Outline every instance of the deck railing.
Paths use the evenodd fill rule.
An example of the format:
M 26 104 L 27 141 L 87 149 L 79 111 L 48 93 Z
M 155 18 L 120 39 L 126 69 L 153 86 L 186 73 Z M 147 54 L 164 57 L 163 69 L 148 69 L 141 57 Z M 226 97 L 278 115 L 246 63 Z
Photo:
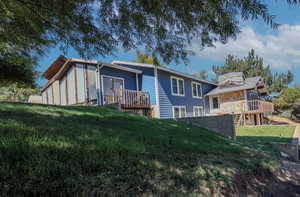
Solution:
M 108 95 L 104 95 L 104 98 L 105 104 L 110 104 L 117 103 L 121 104 L 122 108 L 149 108 L 150 106 L 150 101 L 149 94 L 145 92 L 141 91 L 131 90 L 126 90 L 114 89 L 112 94 Z
M 274 110 L 273 103 L 265 101 L 257 100 L 250 100 L 246 101 L 245 100 L 241 101 L 236 101 L 221 103 L 219 108 L 218 113 L 224 114 L 229 113 L 233 113 L 237 114 L 242 113 L 258 113 L 273 112 Z
M 273 103 L 265 101 L 257 100 L 252 100 L 250 101 L 244 101 L 243 106 L 243 110 L 246 112 L 258 113 L 267 112 L 273 112 L 274 110 L 274 108 Z

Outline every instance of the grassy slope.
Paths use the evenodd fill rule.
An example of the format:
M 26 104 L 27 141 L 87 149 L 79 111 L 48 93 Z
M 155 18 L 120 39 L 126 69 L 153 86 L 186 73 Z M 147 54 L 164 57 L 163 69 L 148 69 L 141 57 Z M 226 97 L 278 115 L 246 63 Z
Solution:
M 273 142 L 291 142 L 294 133 L 295 127 L 296 126 L 257 126 L 253 127 L 238 127 L 236 131 L 237 133 L 237 140 L 241 142 L 250 145 L 258 147 L 256 148 L 261 148 L 266 150 L 270 148 L 270 143 Z
M 195 128 L 169 120 L 160 120 L 122 113 L 107 108 L 85 107 L 60 107 L 37 105 L 5 103 L 0 103 L 0 192 L 3 196 L 7 195 L 12 196 L 49 196 L 53 195 L 72 196 L 131 196 L 165 196 L 195 196 L 201 194 L 206 194 L 210 191 L 218 192 L 222 188 L 233 189 L 232 178 L 238 171 L 248 171 L 258 166 L 272 167 L 278 165 L 274 158 L 223 138 L 204 129 Z

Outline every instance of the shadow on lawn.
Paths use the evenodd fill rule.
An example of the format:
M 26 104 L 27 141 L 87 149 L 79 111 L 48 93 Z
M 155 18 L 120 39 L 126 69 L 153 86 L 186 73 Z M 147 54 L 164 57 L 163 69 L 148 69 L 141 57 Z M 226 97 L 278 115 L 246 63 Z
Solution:
M 269 144 L 273 142 L 283 142 L 287 143 L 291 142 L 293 138 L 281 137 L 264 136 L 237 136 L 237 141 L 245 143 L 253 143 L 255 146 L 255 143 L 264 144 Z
M 230 181 L 230 172 L 242 167 L 248 167 L 249 157 L 238 145 L 215 134 L 202 129 L 191 128 L 173 121 L 165 121 L 146 118 L 117 112 L 107 109 L 100 111 L 96 108 L 66 107 L 52 107 L 46 114 L 41 111 L 34 112 L 16 108 L 14 112 L 0 108 L 0 193 L 5 196 L 112 196 L 181 196 L 210 195 L 217 194 L 220 189 L 232 194 L 235 190 Z M 252 165 L 258 165 L 261 158 L 257 159 Z M 41 110 L 45 110 L 46 106 L 40 105 Z M 223 182 L 223 187 L 217 184 Z
M 180 196 L 203 195 L 213 189 L 216 181 L 228 182 L 228 177 L 221 173 L 222 166 L 232 167 L 220 158 L 224 154 L 233 155 L 237 157 L 241 155 L 241 151 L 238 145 L 230 145 L 231 142 L 219 137 L 213 133 L 199 129 L 199 132 L 192 131 L 186 127 L 173 121 L 154 120 L 128 114 L 119 113 L 109 110 L 105 113 L 108 117 L 103 116 L 96 110 L 83 110 L 84 114 L 77 114 L 77 107 L 54 107 L 48 112 L 39 111 L 36 112 L 15 108 L 13 112 L 5 109 L 0 109 L 0 191 L 1 195 L 20 196 L 140 196 L 144 194 L 158 196 Z M 204 139 L 200 145 L 198 139 Z M 40 106 L 42 111 L 44 106 Z

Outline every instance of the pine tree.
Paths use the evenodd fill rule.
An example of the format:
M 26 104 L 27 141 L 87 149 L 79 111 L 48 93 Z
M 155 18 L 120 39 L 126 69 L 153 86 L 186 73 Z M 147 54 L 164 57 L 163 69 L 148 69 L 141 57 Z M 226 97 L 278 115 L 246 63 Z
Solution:
M 270 68 L 270 65 L 265 65 L 262 57 L 257 56 L 253 48 L 245 58 L 239 58 L 232 55 L 228 55 L 223 66 L 213 66 L 212 69 L 216 76 L 216 79 L 213 80 L 216 81 L 217 77 L 223 74 L 230 72 L 242 72 L 246 78 L 250 77 L 261 76 L 268 87 L 268 91 L 278 93 L 285 88 L 293 81 L 293 74 L 290 70 L 286 73 L 280 73 L 276 72 L 273 74 Z

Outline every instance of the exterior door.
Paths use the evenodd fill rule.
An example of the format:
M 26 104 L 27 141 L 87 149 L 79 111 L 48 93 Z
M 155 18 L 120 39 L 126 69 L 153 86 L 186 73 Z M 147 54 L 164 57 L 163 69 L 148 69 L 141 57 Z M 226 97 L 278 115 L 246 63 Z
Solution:
M 119 78 L 104 76 L 103 79 L 103 88 L 104 104 L 107 104 L 116 103 L 120 101 L 124 87 L 124 80 Z

